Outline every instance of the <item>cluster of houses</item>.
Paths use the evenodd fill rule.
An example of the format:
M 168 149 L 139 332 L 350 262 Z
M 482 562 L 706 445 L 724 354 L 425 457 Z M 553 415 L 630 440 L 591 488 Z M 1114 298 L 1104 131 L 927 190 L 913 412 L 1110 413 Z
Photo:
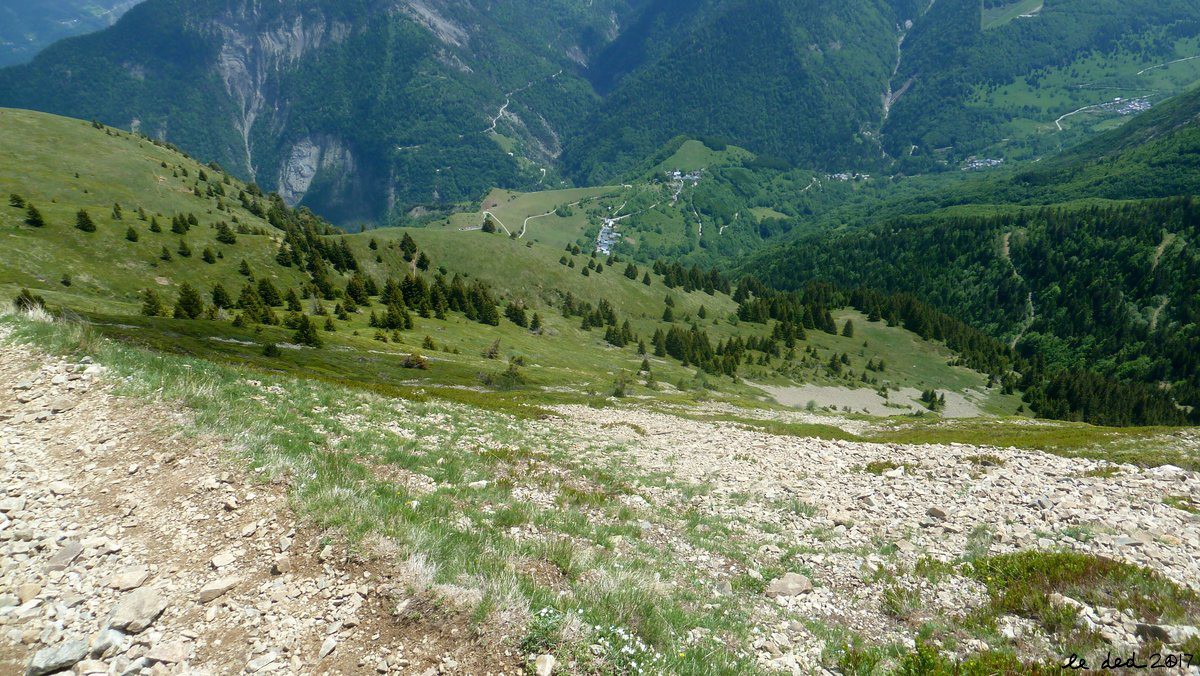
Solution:
M 1140 113 L 1150 109 L 1153 105 L 1146 98 L 1126 99 L 1119 97 L 1103 106 L 1103 107 L 1120 115 L 1132 115 Z
M 620 236 L 616 229 L 616 221 L 612 219 L 605 219 L 598 236 L 597 241 L 597 250 L 602 254 L 607 255 L 611 254 L 613 248 L 619 240 Z
M 998 167 L 1004 163 L 1004 159 L 969 157 L 962 167 L 962 171 L 976 171 L 990 169 Z
M 666 176 L 669 180 L 674 181 L 698 183 L 702 177 L 702 170 L 696 170 L 684 173 L 686 172 L 678 170 L 664 172 Z

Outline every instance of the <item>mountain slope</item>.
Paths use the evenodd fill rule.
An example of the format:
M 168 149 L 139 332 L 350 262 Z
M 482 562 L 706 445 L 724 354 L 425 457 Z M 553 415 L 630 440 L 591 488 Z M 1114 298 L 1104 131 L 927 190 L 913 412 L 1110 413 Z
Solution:
M 599 88 L 611 91 L 578 137 L 567 145 L 567 167 L 588 182 L 612 177 L 677 135 L 724 137 L 755 152 L 781 156 L 795 163 L 831 169 L 867 165 L 879 160 L 879 145 L 871 138 L 880 121 L 880 95 L 895 58 L 894 25 L 905 22 L 886 3 L 873 1 L 832 4 L 814 1 L 800 2 L 745 2 L 701 3 L 685 8 L 661 5 L 645 15 L 606 50 L 588 72 Z
M 47 45 L 64 38 L 100 29 L 111 25 L 125 12 L 142 0 L 10 0 L 0 7 L 0 67 L 27 61 Z
M 500 130 L 533 149 L 523 154 L 543 160 L 556 154 L 555 126 L 590 95 L 566 70 L 598 41 L 619 1 L 585 7 L 563 0 L 541 4 L 521 3 L 501 11 L 483 11 L 472 3 L 310 2 L 275 0 L 270 3 L 152 0 L 132 10 L 112 29 L 50 48 L 31 64 L 0 72 L 0 102 L 132 127 L 174 142 L 281 193 L 292 204 L 304 202 L 342 221 L 382 218 L 393 204 L 442 203 L 465 199 L 496 183 L 515 184 L 542 178 L 533 167 L 522 165 L 486 133 L 503 106 Z M 519 104 L 504 107 L 506 92 L 549 87 L 556 102 L 553 111 L 536 112 Z
M 988 376 L 964 366 L 946 345 L 895 326 L 866 326 L 855 336 L 840 335 L 847 320 L 864 322 L 845 295 L 820 293 L 795 301 L 806 313 L 805 325 L 788 327 L 761 312 L 742 321 L 728 281 L 713 272 L 671 265 L 635 266 L 618 258 L 565 252 L 562 238 L 547 236 L 545 244 L 479 230 L 394 228 L 349 235 L 338 232 L 304 209 L 294 211 L 210 165 L 204 165 L 140 136 L 85 122 L 24 111 L 0 109 L 0 163 L 18 169 L 0 175 L 0 194 L 10 196 L 0 210 L 0 289 L 9 299 L 23 289 L 98 323 L 104 332 L 138 344 L 371 387 L 410 388 L 522 410 L 539 401 L 581 402 L 614 392 L 670 400 L 696 390 L 727 401 L 756 401 L 764 393 L 742 379 L 788 388 L 800 382 L 854 390 L 873 398 L 877 387 L 895 388 L 899 411 L 922 407 L 907 395 L 937 388 L 973 398 L 966 413 L 1015 412 L 1016 397 L 987 386 Z M 882 377 L 865 367 L 882 361 L 911 363 Z M 162 303 L 161 312 L 147 313 L 147 289 Z M 317 329 L 318 340 L 300 330 L 307 320 Z M 81 209 L 95 229 L 80 229 Z M 32 222 L 30 205 L 40 213 L 42 226 Z M 185 304 L 189 287 L 200 294 Z
M 868 218 L 840 231 L 809 233 L 744 265 L 773 284 L 799 286 L 813 278 L 911 293 L 1007 341 L 1026 356 L 1060 372 L 1091 368 L 1117 380 L 1160 385 L 1193 413 L 1200 410 L 1200 307 L 1196 307 L 1200 261 L 1194 244 L 1200 239 L 1200 170 L 1195 156 L 1200 145 L 1200 93 L 1195 91 L 1179 97 L 1090 142 L 1015 175 L 963 183 L 924 200 L 926 213 L 873 222 Z M 920 205 L 912 199 L 907 205 L 888 205 L 874 211 L 911 212 Z M 1115 202 L 1096 200 L 1096 196 L 1128 200 Z

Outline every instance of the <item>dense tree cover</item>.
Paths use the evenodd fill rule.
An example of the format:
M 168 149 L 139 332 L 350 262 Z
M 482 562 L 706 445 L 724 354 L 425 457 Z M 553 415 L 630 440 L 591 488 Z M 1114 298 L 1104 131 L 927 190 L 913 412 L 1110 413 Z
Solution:
M 566 145 L 566 168 L 584 183 L 608 179 L 633 166 L 677 134 L 723 137 L 757 152 L 781 156 L 793 162 L 831 168 L 870 163 L 879 153 L 859 132 L 879 122 L 881 86 L 891 71 L 895 55 L 895 25 L 907 19 L 883 3 L 801 1 L 680 2 L 673 0 L 647 4 L 644 11 L 591 66 L 588 74 L 607 99 Z
M 922 154 L 941 148 L 951 148 L 955 157 L 963 157 L 996 140 L 1001 133 L 1000 125 L 1008 119 L 1005 113 L 966 103 L 977 85 L 1004 85 L 1024 75 L 1036 82 L 1038 70 L 1065 65 L 1092 52 L 1111 52 L 1120 47 L 1137 48 L 1147 62 L 1170 53 L 1168 44 L 1136 39 L 1153 27 L 1169 27 L 1176 38 L 1200 33 L 1200 6 L 1190 0 L 1102 0 L 1046 2 L 1036 19 L 1013 21 L 991 30 L 980 31 L 982 4 L 976 0 L 942 0 L 934 4 L 905 38 L 903 59 L 893 86 L 911 82 L 910 88 L 892 110 L 884 130 L 884 144 L 895 158 L 911 154 L 913 145 Z
M 1172 399 L 1191 408 L 1200 405 L 1200 254 L 1192 245 L 1200 235 L 1200 201 L 1188 197 L 1100 206 L 1080 205 L 895 219 L 879 227 L 828 236 L 803 237 L 760 269 L 769 282 L 791 287 L 807 279 L 823 279 L 847 286 L 864 286 L 891 292 L 905 291 L 1004 340 L 1014 340 L 1025 367 L 1030 400 L 1045 415 L 1109 422 L 1176 422 L 1178 410 L 1164 403 Z M 952 347 L 966 358 L 979 351 L 977 341 Z M 1097 402 L 1083 407 L 1083 393 L 1096 390 Z

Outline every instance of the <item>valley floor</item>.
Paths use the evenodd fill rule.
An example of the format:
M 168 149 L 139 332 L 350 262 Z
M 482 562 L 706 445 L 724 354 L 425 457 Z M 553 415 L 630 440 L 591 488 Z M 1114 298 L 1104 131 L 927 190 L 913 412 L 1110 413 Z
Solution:
M 1066 647 L 1129 654 L 1157 639 L 1185 652 L 1200 644 L 1200 474 L 1172 466 L 1145 467 L 1023 450 L 955 444 L 866 443 L 773 434 L 729 418 L 729 410 L 709 403 L 686 409 L 625 402 L 606 408 L 561 405 L 548 420 L 518 420 L 454 404 L 405 402 L 195 363 L 162 362 L 78 338 L 48 354 L 29 342 L 54 330 L 18 322 L 0 325 L 0 671 L 100 673 L 514 673 L 779 671 L 794 673 L 893 667 L 911 658 L 919 637 L 951 659 L 999 650 L 1030 663 L 1059 663 Z M 1185 430 L 1170 439 L 1178 454 L 1200 455 L 1200 438 Z M 830 416 L 776 412 L 777 423 L 828 424 Z M 1064 608 L 1069 632 L 1045 619 L 1049 607 Z M 869 424 L 846 419 L 847 433 L 864 432 Z

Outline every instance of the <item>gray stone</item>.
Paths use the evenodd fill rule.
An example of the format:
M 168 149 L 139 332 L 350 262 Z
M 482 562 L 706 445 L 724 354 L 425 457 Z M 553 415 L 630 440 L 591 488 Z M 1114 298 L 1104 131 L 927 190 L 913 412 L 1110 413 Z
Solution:
M 180 663 L 186 661 L 190 651 L 187 644 L 181 641 L 175 641 L 173 642 L 158 643 L 146 653 L 145 658 L 153 662 L 172 664 Z
M 788 572 L 783 576 L 771 582 L 767 587 L 765 591 L 766 595 L 771 598 L 796 596 L 812 591 L 812 586 L 811 581 L 805 576 L 795 573 Z
M 129 591 L 140 587 L 149 579 L 149 571 L 145 568 L 133 568 L 114 575 L 110 581 L 109 586 L 120 591 Z
M 551 676 L 556 665 L 556 659 L 553 655 L 547 654 L 541 654 L 535 660 L 535 672 L 536 676 Z
M 321 645 L 318 651 L 318 659 L 323 659 L 330 654 L 336 649 L 337 645 L 336 637 L 332 636 L 328 636 Z
M 165 610 L 168 604 L 166 600 L 162 598 L 156 590 L 143 588 L 137 590 L 126 596 L 114 610 L 109 620 L 108 627 L 136 634 L 148 628 Z
M 214 556 L 211 561 L 213 568 L 218 569 L 226 567 L 233 564 L 236 560 L 236 558 L 231 551 L 224 551 Z
M 125 642 L 126 636 L 120 631 L 113 629 L 105 629 L 98 634 L 94 640 L 91 647 L 90 653 L 92 657 L 99 657 L 106 656 L 111 652 L 115 652 Z
M 240 578 L 229 576 L 212 581 L 199 590 L 198 595 L 198 600 L 202 603 L 208 603 L 222 596 L 234 588 L 240 582 Z
M 76 540 L 68 540 L 50 559 L 47 565 L 47 570 L 52 571 L 62 571 L 69 567 L 79 556 L 82 552 L 83 548 L 80 542 Z
M 38 651 L 31 660 L 26 671 L 27 676 L 40 676 L 68 669 L 84 659 L 88 653 L 88 644 L 86 640 L 77 639 L 64 642 Z
M 19 512 L 24 510 L 26 503 L 26 498 L 22 497 L 13 497 L 0 500 L 0 512 L 6 513 Z
M 264 669 L 276 661 L 277 655 L 273 652 L 267 652 L 260 656 L 251 660 L 246 664 L 246 672 L 255 673 Z

